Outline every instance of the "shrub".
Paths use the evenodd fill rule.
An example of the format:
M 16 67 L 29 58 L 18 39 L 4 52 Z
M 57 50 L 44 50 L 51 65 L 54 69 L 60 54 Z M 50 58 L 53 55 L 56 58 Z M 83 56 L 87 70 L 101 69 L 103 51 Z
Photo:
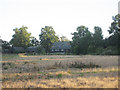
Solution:
M 41 54 L 45 54 L 45 49 L 43 47 L 39 46 L 38 48 L 37 46 L 37 53 Z
M 69 63 L 65 65 L 61 62 L 54 62 L 56 63 L 52 66 L 57 67 L 61 68 L 59 67 L 66 68 L 64 67 L 75 68 L 81 68 L 79 69 L 86 68 L 97 68 L 101 66 L 95 64 L 91 62 L 88 64 L 83 63 L 79 61 L 74 61 L 76 62 Z
M 118 55 L 119 54 L 117 48 L 113 47 L 108 47 L 100 54 L 105 55 Z
M 54 62 L 56 63 L 52 66 L 56 67 L 60 67 L 58 68 L 63 67 L 61 68 L 66 67 L 61 63 L 63 62 Z
M 80 69 L 85 68 L 97 68 L 101 66 L 94 64 L 90 62 L 89 64 L 85 64 L 81 62 L 76 62 L 78 61 L 74 62 L 70 64 L 69 65 L 70 68 L 82 68 Z
M 104 48 L 102 47 L 100 47 L 96 49 L 95 54 L 100 55 L 104 50 Z
M 62 78 L 62 74 L 58 74 L 57 77 L 58 78 Z
M 10 62 L 6 62 L 8 63 L 2 63 L 2 68 L 6 70 L 7 69 L 15 67 L 15 64 Z

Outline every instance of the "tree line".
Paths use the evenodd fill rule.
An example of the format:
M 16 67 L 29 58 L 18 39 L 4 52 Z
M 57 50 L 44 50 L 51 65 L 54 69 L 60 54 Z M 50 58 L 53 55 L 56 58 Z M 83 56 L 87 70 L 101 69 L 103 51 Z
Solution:
M 90 32 L 88 27 L 87 27 L 83 25 L 77 27 L 76 31 L 72 33 L 73 37 L 72 36 L 72 41 L 69 41 L 65 36 L 59 37 L 56 34 L 52 26 L 45 26 L 45 27 L 41 29 L 41 31 L 39 35 L 39 40 L 38 40 L 34 37 L 30 35 L 32 34 L 27 31 L 28 27 L 24 26 L 20 27 L 22 28 L 16 28 L 12 30 L 16 33 L 12 36 L 12 38 L 9 42 L 5 41 L 2 40 L 2 46 L 3 50 L 5 49 L 9 49 L 11 45 L 13 46 L 26 48 L 30 46 L 38 46 L 38 50 L 41 52 L 48 53 L 50 52 L 50 49 L 53 43 L 55 42 L 64 41 L 62 42 L 66 41 L 70 42 L 71 46 L 71 51 L 70 53 L 79 55 L 80 54 L 89 54 L 106 55 L 116 55 L 120 54 L 120 46 L 119 48 L 120 42 L 119 43 L 120 37 L 120 14 L 117 14 L 117 15 L 113 17 L 113 21 L 110 26 L 108 31 L 109 33 L 109 37 L 107 38 L 103 38 L 102 28 L 98 26 L 95 26 L 94 29 L 94 33 Z

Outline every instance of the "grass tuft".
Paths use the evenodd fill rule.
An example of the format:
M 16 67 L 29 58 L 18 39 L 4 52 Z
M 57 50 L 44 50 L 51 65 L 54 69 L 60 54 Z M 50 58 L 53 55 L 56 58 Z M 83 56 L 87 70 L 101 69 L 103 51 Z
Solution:
M 2 67 L 5 71 L 6 70 L 10 68 L 14 68 L 15 66 L 15 64 L 11 62 L 6 62 L 8 63 L 2 63 Z
M 58 78 L 62 78 L 63 75 L 62 74 L 58 74 L 57 77 Z
M 74 62 L 70 64 L 69 65 L 70 68 L 81 68 L 79 69 L 84 68 L 96 68 L 100 67 L 100 66 L 90 62 L 91 63 L 87 64 L 77 61 Z

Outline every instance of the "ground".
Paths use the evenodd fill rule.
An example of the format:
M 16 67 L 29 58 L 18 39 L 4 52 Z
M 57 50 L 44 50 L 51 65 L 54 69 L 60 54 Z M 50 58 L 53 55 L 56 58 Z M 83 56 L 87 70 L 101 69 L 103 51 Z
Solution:
M 2 66 L 2 88 L 39 88 L 37 87 L 42 88 L 118 88 L 118 72 L 120 69 L 118 69 L 118 56 L 102 56 L 82 55 L 42 55 L 30 56 L 26 56 L 22 54 L 18 54 L 20 55 L 3 55 Z

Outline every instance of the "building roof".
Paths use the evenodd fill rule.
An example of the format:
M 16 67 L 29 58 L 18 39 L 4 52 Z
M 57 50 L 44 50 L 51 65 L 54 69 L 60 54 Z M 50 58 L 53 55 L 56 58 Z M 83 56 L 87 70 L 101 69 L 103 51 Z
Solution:
M 70 43 L 68 42 L 57 42 L 53 43 L 53 44 L 51 49 L 70 49 L 71 47 Z
M 33 52 L 33 51 L 37 51 L 37 47 L 35 46 L 31 46 L 27 48 L 26 51 Z
M 16 51 L 23 51 L 26 50 L 22 47 L 13 47 L 13 50 Z

